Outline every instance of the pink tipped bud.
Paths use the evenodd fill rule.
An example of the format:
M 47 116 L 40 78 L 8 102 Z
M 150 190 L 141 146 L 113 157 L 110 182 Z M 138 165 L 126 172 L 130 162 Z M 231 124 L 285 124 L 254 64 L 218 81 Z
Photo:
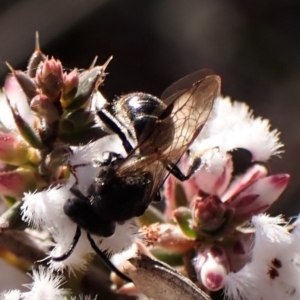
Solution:
M 47 124 L 51 125 L 54 122 L 59 120 L 59 114 L 54 104 L 46 95 L 40 94 L 33 98 L 30 104 L 30 107 L 32 111 L 34 111 L 39 118 L 44 117 Z
M 21 136 L 14 134 L 6 132 L 0 132 L 0 161 L 2 161 L 9 164 L 17 166 L 22 165 L 31 160 L 32 152 L 33 151 L 29 145 L 25 142 Z
M 197 274 L 198 278 L 205 287 L 211 291 L 215 291 L 219 290 L 223 287 L 224 283 L 224 279 L 228 272 L 229 261 L 226 253 L 222 247 L 215 245 L 208 248 L 204 249 L 204 251 L 198 254 L 195 260 L 194 267 Z
M 24 192 L 33 191 L 40 188 L 45 186 L 44 182 L 36 172 L 36 170 L 29 168 L 19 168 L 15 170 L 7 172 L 0 172 L 0 196 L 8 196 L 16 198 L 21 198 Z
M 250 168 L 246 171 L 246 173 L 241 176 L 236 180 L 234 182 L 221 197 L 223 202 L 224 202 L 231 198 L 238 193 L 243 190 L 248 186 L 249 186 L 258 180 L 267 176 L 268 172 L 268 171 L 265 166 L 258 164 L 256 164 Z
M 63 75 L 61 62 L 52 58 L 40 63 L 40 64 L 37 70 L 36 77 L 35 79 L 38 87 L 40 87 L 44 94 L 48 96 L 51 100 L 56 100 L 60 93 L 63 86 Z
M 258 180 L 240 193 L 236 195 L 233 199 L 229 201 L 231 206 L 235 208 L 234 220 L 239 222 L 243 222 L 250 219 L 254 215 L 256 215 L 265 212 L 278 198 L 288 185 L 289 180 L 290 176 L 287 174 L 277 174 L 275 175 L 269 176 Z
M 76 68 L 69 73 L 64 73 L 63 78 L 63 98 L 65 98 L 72 95 L 74 96 L 77 90 L 77 89 L 79 82 L 79 76 L 78 71 Z
M 195 197 L 192 203 L 193 227 L 197 228 L 201 231 L 212 232 L 217 230 L 221 228 L 224 223 L 228 223 L 228 221 L 232 214 L 232 210 L 226 203 L 222 203 L 217 196 L 208 196 L 206 197 Z

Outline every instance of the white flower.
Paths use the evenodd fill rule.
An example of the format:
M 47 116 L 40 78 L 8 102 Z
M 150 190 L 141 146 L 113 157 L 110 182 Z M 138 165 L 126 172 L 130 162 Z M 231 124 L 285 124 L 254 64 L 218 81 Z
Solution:
M 63 276 L 52 273 L 47 269 L 40 266 L 38 270 L 34 270 L 32 276 L 33 282 L 30 284 L 24 285 L 31 291 L 27 292 L 22 292 L 18 290 L 13 290 L 0 294 L 0 300 L 64 300 L 68 299 L 77 300 L 96 300 L 97 296 L 93 298 L 91 296 L 81 295 L 78 297 L 73 297 L 69 298 L 70 291 L 62 288 L 61 287 L 65 280 Z
M 0 296 L 0 300 L 20 300 L 21 298 L 21 292 L 18 290 L 12 290 L 10 291 L 1 293 Z
M 39 270 L 34 270 L 32 275 L 33 283 L 27 286 L 31 290 L 28 292 L 22 294 L 22 299 L 27 300 L 61 300 L 67 294 L 66 290 L 60 288 L 64 281 L 63 276 L 59 275 L 55 275 L 51 273 L 46 269 L 39 267 Z
M 22 293 L 18 290 L 14 290 L 3 293 L 0 298 L 2 300 L 60 300 L 64 299 L 67 294 L 67 290 L 59 288 L 64 283 L 64 279 L 62 275 L 53 274 L 46 269 L 40 266 L 38 270 L 34 270 L 32 276 L 33 282 L 24 286 L 28 287 L 31 291 Z
M 251 300 L 256 299 L 272 300 L 293 299 L 299 299 L 300 295 L 300 280 L 299 253 L 300 248 L 299 237 L 296 233 L 289 233 L 287 227 L 283 226 L 283 219 L 279 217 L 273 218 L 263 215 L 253 217 L 252 221 L 255 231 L 255 239 L 252 254 L 252 261 L 236 273 L 229 273 L 225 278 L 225 289 L 227 297 L 231 299 L 247 299 Z
M 254 161 L 267 161 L 271 156 L 283 152 L 279 149 L 284 145 L 279 140 L 279 132 L 276 130 L 270 131 L 270 125 L 268 120 L 260 118 L 255 118 L 252 116 L 252 112 L 246 104 L 241 102 L 231 102 L 230 97 L 224 98 L 220 97 L 215 100 L 212 112 L 203 129 L 191 148 L 195 151 L 204 152 L 212 148 L 218 147 L 222 153 L 238 148 L 243 148 L 248 150 L 251 152 Z

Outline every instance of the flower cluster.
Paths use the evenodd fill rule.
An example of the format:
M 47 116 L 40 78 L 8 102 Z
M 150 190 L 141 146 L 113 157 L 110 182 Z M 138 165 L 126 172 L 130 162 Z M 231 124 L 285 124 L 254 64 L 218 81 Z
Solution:
M 95 61 L 86 71 L 73 70 L 69 71 L 64 69 L 60 61 L 48 57 L 41 52 L 37 41 L 36 49 L 30 59 L 27 72 L 15 70 L 10 66 L 11 74 L 7 77 L 3 91 L 0 96 L 0 107 L 2 112 L 0 118 L 0 195 L 9 207 L 8 211 L 1 216 L 0 231 L 31 229 L 46 230 L 51 233 L 53 240 L 47 242 L 52 246 L 48 256 L 49 271 L 61 271 L 66 268 L 72 271 L 85 268 L 94 252 L 86 234 L 82 234 L 72 254 L 64 259 L 52 260 L 53 257 L 60 257 L 68 251 L 78 227 L 64 212 L 64 204 L 74 195 L 70 190 L 74 187 L 85 195 L 99 173 L 99 162 L 106 151 L 113 151 L 125 156 L 122 143 L 98 117 L 97 112 L 105 104 L 105 100 L 98 90 L 106 75 L 105 71 L 110 59 L 103 66 L 95 66 Z M 121 251 L 130 246 L 135 238 L 137 231 L 135 220 L 129 220 L 122 224 L 116 224 L 113 235 L 106 237 L 93 236 L 93 243 L 107 255 Z
M 12 75 L 7 77 L 4 88 L 4 92 L 0 100 L 1 109 L 0 152 L 1 167 L 0 182 L 0 194 L 10 201 L 22 199 L 24 191 L 40 191 L 50 186 L 65 182 L 70 176 L 71 169 L 68 160 L 71 153 L 71 146 L 85 145 L 107 134 L 100 126 L 94 110 L 96 106 L 102 107 L 104 99 L 96 89 L 105 77 L 105 69 L 109 61 L 102 66 L 92 66 L 87 70 L 80 73 L 76 68 L 70 72 L 64 72 L 61 62 L 53 58 L 49 58 L 42 53 L 37 45 L 36 49 L 31 58 L 26 72 L 11 69 Z
M 278 130 L 271 130 L 269 121 L 261 118 L 254 118 L 247 105 L 220 96 L 215 101 L 210 116 L 201 132 L 177 165 L 183 171 L 189 169 L 191 160 L 201 157 L 202 165 L 186 182 L 179 182 L 170 174 L 164 183 L 166 210 L 162 213 L 151 207 L 137 221 L 143 226 L 139 233 L 135 219 L 117 223 L 112 235 L 103 236 L 95 234 L 91 237 L 89 233 L 79 228 L 64 212 L 65 205 L 74 195 L 85 200 L 101 169 L 99 162 L 108 152 L 125 157 L 126 153 L 121 139 L 101 122 L 97 113 L 106 102 L 98 90 L 106 75 L 105 71 L 109 60 L 102 66 L 92 65 L 89 69 L 81 72 L 76 69 L 70 71 L 64 70 L 61 62 L 42 53 L 38 45 L 30 60 L 27 72 L 17 71 L 10 67 L 12 74 L 6 80 L 3 94 L 0 99 L 0 195 L 8 204 L 10 212 L 0 220 L 0 230 L 34 228 L 49 231 L 53 238 L 49 254 L 49 272 L 55 272 L 68 268 L 72 271 L 85 268 L 96 247 L 107 255 L 121 252 L 133 246 L 129 252 L 123 254 L 123 259 L 114 258 L 114 263 L 126 273 L 127 259 L 136 254 L 137 248 L 146 254 L 168 262 L 208 292 L 224 289 L 227 297 L 234 299 L 296 299 L 299 295 L 297 280 L 299 276 L 298 257 L 300 244 L 298 224 L 293 224 L 294 232 L 279 218 L 270 218 L 263 214 L 278 198 L 288 185 L 289 174 L 269 174 L 268 161 L 270 157 L 282 153 Z M 11 291 L 1 296 L 3 300 L 20 299 L 63 299 L 70 297 L 68 291 L 60 288 L 63 278 L 41 269 L 33 272 L 34 283 L 30 287 L 30 292 Z M 144 290 L 137 290 L 130 284 L 121 288 L 119 292 L 142 295 Z M 166 267 L 169 277 L 172 272 Z M 87 200 L 93 202 L 95 198 L 91 197 Z M 154 284 L 160 284 L 157 277 Z M 115 286 L 124 284 L 119 282 Z M 143 287 L 136 282 L 136 286 Z M 49 286 L 49 290 L 42 287 Z

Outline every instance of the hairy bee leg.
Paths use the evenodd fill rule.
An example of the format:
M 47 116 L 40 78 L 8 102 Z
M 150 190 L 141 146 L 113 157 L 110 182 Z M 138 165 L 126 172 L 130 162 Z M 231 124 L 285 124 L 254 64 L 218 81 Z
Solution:
M 62 255 L 58 257 L 52 257 L 52 260 L 56 262 L 60 262 L 65 260 L 71 255 L 75 248 L 78 242 L 81 235 L 81 230 L 79 226 L 77 226 L 76 232 L 72 242 L 68 250 Z
M 105 109 L 100 109 L 97 113 L 102 122 L 106 125 L 113 131 L 117 134 L 122 141 L 124 148 L 128 155 L 131 151 L 132 153 L 133 148 L 129 142 L 128 139 L 128 133 L 127 131 L 114 116 Z
M 201 165 L 201 158 L 199 157 L 193 157 L 189 164 L 189 168 L 186 175 L 184 175 L 177 165 L 172 163 L 169 163 L 166 167 L 167 170 L 174 176 L 181 181 L 185 181 L 189 179 Z
M 132 281 L 129 277 L 124 274 L 119 270 L 114 265 L 108 258 L 105 254 L 104 252 L 99 249 L 90 235 L 91 234 L 87 234 L 88 239 L 93 249 L 105 264 L 108 268 L 115 273 L 122 279 L 128 282 L 132 282 Z

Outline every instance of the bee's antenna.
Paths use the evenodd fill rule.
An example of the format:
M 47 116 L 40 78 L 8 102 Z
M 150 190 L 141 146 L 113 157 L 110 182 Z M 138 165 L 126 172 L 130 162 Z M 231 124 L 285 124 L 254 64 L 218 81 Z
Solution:
M 106 265 L 106 266 L 110 268 L 110 270 L 117 274 L 120 278 L 128 282 L 132 282 L 132 281 L 129 277 L 124 274 L 119 270 L 117 268 L 108 258 L 103 251 L 100 250 L 97 246 L 92 238 L 88 232 L 87 236 L 93 249 L 101 259 Z
M 72 253 L 74 250 L 78 242 L 81 235 L 81 230 L 79 226 L 77 226 L 76 232 L 74 236 L 73 240 L 68 250 L 62 255 L 58 257 L 52 257 L 52 260 L 58 262 L 66 260 Z

